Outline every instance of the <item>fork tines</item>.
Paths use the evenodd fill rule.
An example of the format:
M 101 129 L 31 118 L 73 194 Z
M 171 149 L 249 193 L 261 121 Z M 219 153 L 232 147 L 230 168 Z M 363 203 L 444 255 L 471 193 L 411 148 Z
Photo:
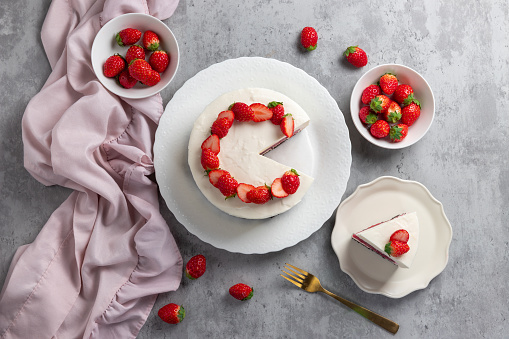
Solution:
M 294 266 L 287 263 L 285 264 L 293 268 L 285 267 L 283 268 L 291 272 L 288 272 L 282 269 L 282 272 L 287 275 L 280 274 L 281 276 L 289 281 L 298 287 L 302 287 L 302 282 L 303 284 L 305 277 L 306 279 L 307 272 L 304 271 Z M 294 270 L 298 270 L 299 272 L 297 272 Z M 300 272 L 304 274 L 298 273 Z

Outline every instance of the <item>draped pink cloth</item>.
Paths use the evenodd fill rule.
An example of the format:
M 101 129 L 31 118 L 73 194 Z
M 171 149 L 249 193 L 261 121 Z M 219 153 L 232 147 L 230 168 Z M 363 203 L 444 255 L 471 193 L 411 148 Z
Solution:
M 179 0 L 53 0 L 42 28 L 42 42 L 53 71 L 42 89 L 28 104 L 22 122 L 25 168 L 44 185 L 61 185 L 74 190 L 69 197 L 51 216 L 33 243 L 20 247 L 15 254 L 0 296 L 0 338 L 135 338 L 151 311 L 158 293 L 177 290 L 182 277 L 182 257 L 166 223 L 159 211 L 157 187 L 147 176 L 154 172 L 152 152 L 155 131 L 163 109 L 161 95 L 139 100 L 122 99 L 110 93 L 100 84 L 93 71 L 90 59 L 91 48 L 95 35 L 106 22 L 118 15 L 131 12 L 142 12 L 164 20 L 173 14 Z

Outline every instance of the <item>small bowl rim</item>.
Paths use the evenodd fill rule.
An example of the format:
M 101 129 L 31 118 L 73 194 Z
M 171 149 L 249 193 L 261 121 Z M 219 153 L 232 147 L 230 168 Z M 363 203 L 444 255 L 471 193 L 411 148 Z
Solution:
M 401 64 L 393 63 L 389 63 L 376 66 L 368 70 L 360 77 L 353 88 L 350 100 L 350 106 L 351 116 L 354 124 L 359 133 L 368 141 L 373 144 L 382 148 L 389 149 L 400 149 L 411 146 L 421 140 L 428 132 L 433 122 L 435 114 L 435 99 L 431 87 L 424 77 L 418 72 L 410 67 Z M 408 138 L 400 142 L 392 142 L 385 140 L 376 139 L 369 134 L 369 131 L 364 124 L 360 121 L 358 116 L 359 112 L 357 106 L 360 100 L 361 95 L 364 88 L 360 89 L 361 83 L 365 78 L 376 72 L 386 72 L 381 70 L 387 70 L 387 68 L 399 68 L 415 74 L 425 86 L 429 93 L 432 105 L 427 104 L 431 107 L 431 115 L 429 123 L 419 136 L 411 141 Z M 353 98 L 356 91 L 360 92 L 358 98 Z M 419 95 L 415 98 L 419 99 Z

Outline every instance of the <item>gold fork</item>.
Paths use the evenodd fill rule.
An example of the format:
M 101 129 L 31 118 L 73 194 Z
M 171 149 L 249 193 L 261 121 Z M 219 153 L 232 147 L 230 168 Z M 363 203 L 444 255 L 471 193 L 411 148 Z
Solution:
M 390 332 L 394 334 L 398 331 L 400 325 L 374 312 L 336 295 L 328 291 L 322 287 L 318 278 L 311 274 L 301 269 L 287 263 L 285 264 L 290 267 L 283 267 L 291 272 L 281 271 L 287 275 L 280 275 L 298 287 L 299 287 L 308 292 L 322 292 L 334 298 L 366 318 Z

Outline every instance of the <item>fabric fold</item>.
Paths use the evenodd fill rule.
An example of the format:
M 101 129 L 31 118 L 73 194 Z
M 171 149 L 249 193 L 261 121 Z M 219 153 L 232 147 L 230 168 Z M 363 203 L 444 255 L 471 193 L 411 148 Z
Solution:
M 73 189 L 72 193 L 50 217 L 32 244 L 21 246 L 15 254 L 0 296 L 0 338 L 72 338 L 135 337 L 145 322 L 159 293 L 177 290 L 182 276 L 182 257 L 168 227 L 159 210 L 157 185 L 148 178 L 154 172 L 152 147 L 158 122 L 163 112 L 161 95 L 137 100 L 124 99 L 110 93 L 100 84 L 93 71 L 90 59 L 92 42 L 99 29 L 108 21 L 121 14 L 136 12 L 151 14 L 161 19 L 171 17 L 179 1 L 144 0 L 140 1 L 114 0 L 53 0 L 43 25 L 41 36 L 52 71 L 41 91 L 28 104 L 22 122 L 25 168 L 44 185 L 58 185 Z

